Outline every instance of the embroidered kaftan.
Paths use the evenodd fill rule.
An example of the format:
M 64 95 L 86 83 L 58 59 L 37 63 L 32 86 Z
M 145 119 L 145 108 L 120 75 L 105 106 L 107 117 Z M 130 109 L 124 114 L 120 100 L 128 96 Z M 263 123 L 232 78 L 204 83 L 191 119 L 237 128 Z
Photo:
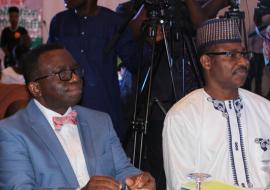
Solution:
M 167 181 L 167 190 L 179 190 L 183 183 L 188 182 L 187 175 L 193 172 L 201 172 L 211 174 L 211 179 L 220 181 L 245 187 L 265 187 L 268 181 L 266 173 L 262 170 L 262 164 L 261 160 L 270 158 L 270 102 L 267 100 L 246 90 L 239 89 L 239 98 L 234 100 L 221 101 L 213 99 L 202 89 L 199 89 L 192 92 L 175 104 L 168 113 L 165 120 L 163 132 L 163 145 L 164 163 Z

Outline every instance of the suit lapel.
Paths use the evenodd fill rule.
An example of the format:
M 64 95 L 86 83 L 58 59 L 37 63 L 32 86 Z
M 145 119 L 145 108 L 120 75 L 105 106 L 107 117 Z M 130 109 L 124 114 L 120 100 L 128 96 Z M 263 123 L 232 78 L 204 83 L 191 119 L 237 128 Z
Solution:
M 35 104 L 33 100 L 29 103 L 28 109 L 28 112 L 31 124 L 30 124 L 32 128 L 35 132 L 40 138 L 47 147 L 54 157 L 67 181 L 71 186 L 78 187 L 79 185 L 75 174 L 68 159 L 64 150 L 62 146 L 50 125 L 47 120 Z
M 90 124 L 84 119 L 83 114 L 85 114 L 79 111 L 78 107 L 74 107 L 78 114 L 78 118 L 77 122 L 80 136 L 82 146 L 85 159 L 89 176 L 91 176 L 95 174 L 95 165 L 94 154 L 94 150 L 91 133 L 91 127 L 89 127 Z

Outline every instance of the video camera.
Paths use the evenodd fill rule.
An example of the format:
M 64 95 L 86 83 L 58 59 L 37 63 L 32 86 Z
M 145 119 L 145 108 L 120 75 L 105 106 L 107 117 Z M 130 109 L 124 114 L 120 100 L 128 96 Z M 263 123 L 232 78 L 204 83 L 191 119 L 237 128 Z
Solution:
M 144 3 L 145 7 L 147 11 L 148 20 L 150 23 L 159 21 L 158 22 L 162 21 L 166 26 L 170 28 L 174 28 L 176 32 L 184 29 L 187 33 L 191 34 L 195 34 L 194 33 L 193 25 L 191 24 L 189 12 L 183 0 L 145 0 Z
M 145 0 L 145 5 L 148 15 L 149 19 L 157 19 L 166 21 L 169 20 L 173 19 L 177 14 L 176 10 L 176 7 L 179 8 L 179 7 L 175 0 Z M 183 1 L 182 4 L 184 5 Z
M 235 10 L 239 10 L 240 4 L 240 0 L 228 0 L 228 3 L 230 7 L 230 9 Z

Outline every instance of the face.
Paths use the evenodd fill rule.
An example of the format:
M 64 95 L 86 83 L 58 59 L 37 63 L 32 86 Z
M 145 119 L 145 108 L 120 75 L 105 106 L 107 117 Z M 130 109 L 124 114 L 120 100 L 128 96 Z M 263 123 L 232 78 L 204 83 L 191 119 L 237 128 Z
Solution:
M 248 73 L 249 67 L 249 61 L 243 57 L 238 58 L 240 59 L 230 57 L 225 55 L 203 55 L 201 58 L 201 62 L 205 72 L 206 80 L 208 87 L 213 87 L 221 89 L 236 90 L 243 85 L 246 79 Z M 219 44 L 212 47 L 209 51 L 212 52 L 236 51 L 245 51 L 242 47 L 241 43 L 226 43 L 224 44 Z
M 79 101 L 81 96 L 82 88 L 82 82 L 80 78 L 73 72 L 72 77 L 69 81 L 61 81 L 58 75 L 53 75 L 42 79 L 35 82 L 29 82 L 29 90 L 40 103 L 46 107 L 61 114 L 65 113 L 68 107 L 76 105 Z M 63 49 L 59 49 L 53 50 L 47 52 L 40 56 L 39 61 L 38 77 L 46 76 L 46 75 L 59 72 L 64 70 L 68 70 L 76 68 L 78 66 L 75 61 L 67 50 Z
M 17 26 L 18 24 L 19 18 L 19 14 L 16 12 L 11 12 L 9 15 L 9 20 L 12 26 Z

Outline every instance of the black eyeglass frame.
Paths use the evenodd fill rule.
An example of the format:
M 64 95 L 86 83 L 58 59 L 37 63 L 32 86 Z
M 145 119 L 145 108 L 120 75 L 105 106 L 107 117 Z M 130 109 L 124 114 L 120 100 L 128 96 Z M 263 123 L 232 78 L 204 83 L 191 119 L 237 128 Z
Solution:
M 245 59 L 251 60 L 254 56 L 254 52 L 250 51 L 225 51 L 221 52 L 207 52 L 203 54 L 210 55 L 224 55 L 228 57 L 236 59 L 240 59 L 242 57 L 247 58 Z M 238 57 L 235 55 L 240 54 L 241 54 L 241 57 Z
M 76 67 L 72 69 L 70 69 L 62 70 L 58 72 L 55 72 L 50 74 L 44 75 L 46 76 L 39 77 L 36 79 L 32 81 L 34 82 L 38 82 L 36 81 L 42 80 L 51 76 L 59 75 L 58 76 L 59 80 L 64 81 L 70 81 L 72 77 L 72 74 L 75 74 L 81 78 L 83 77 L 84 72 L 82 68 L 80 67 Z M 68 76 L 70 77 L 64 78 L 62 74 L 61 76 L 62 73 L 68 74 L 67 75 Z M 66 72 L 70 72 L 69 74 L 65 73 Z

